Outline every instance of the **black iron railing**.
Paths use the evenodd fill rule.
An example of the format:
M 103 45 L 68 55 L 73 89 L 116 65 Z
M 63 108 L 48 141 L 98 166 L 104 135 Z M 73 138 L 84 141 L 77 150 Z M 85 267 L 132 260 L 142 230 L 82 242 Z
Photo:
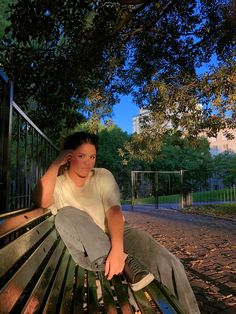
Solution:
M 45 171 L 51 161 L 56 155 L 58 150 L 43 133 L 16 104 L 13 99 L 13 85 L 4 72 L 0 71 L 1 84 L 0 89 L 0 212 L 2 213 L 32 206 L 31 197 L 31 192 L 33 187 Z

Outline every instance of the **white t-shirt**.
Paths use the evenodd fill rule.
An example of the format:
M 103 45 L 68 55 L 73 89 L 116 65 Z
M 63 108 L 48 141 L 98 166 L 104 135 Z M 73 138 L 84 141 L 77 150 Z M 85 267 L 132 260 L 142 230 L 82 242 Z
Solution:
M 79 187 L 73 182 L 69 176 L 68 172 L 66 172 L 61 175 L 57 177 L 54 193 L 54 197 L 55 203 L 49 207 L 54 215 L 56 215 L 58 209 L 62 208 L 66 206 L 71 206 L 77 208 L 84 211 L 89 214 L 96 224 L 102 228 L 106 233 L 107 231 L 106 218 L 105 214 L 107 210 L 116 205 L 120 206 L 120 193 L 119 188 L 111 172 L 106 169 L 102 168 L 94 168 L 91 172 L 84 186 L 83 187 Z

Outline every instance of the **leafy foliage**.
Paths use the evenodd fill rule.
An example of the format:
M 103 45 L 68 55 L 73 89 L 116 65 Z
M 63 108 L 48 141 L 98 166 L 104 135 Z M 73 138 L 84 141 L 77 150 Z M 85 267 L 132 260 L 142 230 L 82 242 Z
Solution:
M 123 165 L 122 160 L 118 153 L 119 149 L 124 146 L 129 137 L 127 134 L 117 127 L 112 126 L 108 128 L 104 128 L 98 133 L 99 137 L 99 147 L 96 165 L 99 167 L 104 167 L 110 170 L 114 175 L 120 188 L 123 195 L 123 198 L 127 197 L 127 194 L 130 189 L 130 168 Z
M 8 8 L 9 4 L 13 3 L 14 0 L 1 0 L 0 5 L 0 37 L 1 39 L 4 35 L 5 29 L 9 26 L 8 17 L 9 13 L 9 9 Z
M 215 156 L 213 161 L 214 169 L 218 177 L 222 179 L 224 184 L 228 187 L 232 187 L 235 186 L 236 182 L 236 154 L 231 151 L 226 151 L 216 156 Z
M 18 104 L 29 112 L 34 112 L 34 117 L 45 131 L 50 130 L 56 139 L 60 128 L 73 126 L 82 119 L 81 113 L 92 119 L 97 124 L 101 116 L 112 115 L 112 107 L 118 100 L 118 93 L 132 93 L 135 101 L 140 107 L 145 106 L 151 110 L 153 123 L 146 128 L 140 140 L 144 145 L 146 139 L 153 144 L 158 143 L 167 129 L 164 122 L 169 120 L 173 128 L 186 131 L 193 136 L 207 127 L 213 135 L 219 128 L 235 126 L 235 65 L 233 52 L 235 44 L 235 4 L 229 0 L 189 0 L 180 2 L 173 0 L 167 1 L 141 0 L 99 1 L 83 0 L 19 0 L 11 5 L 10 26 L 6 28 L 6 33 L 1 45 L 1 62 L 5 70 L 15 82 L 16 99 Z M 219 67 L 202 77 L 197 76 L 196 68 L 209 61 L 213 54 L 217 55 Z M 197 103 L 203 103 L 203 110 L 200 114 L 196 107 Z
M 152 169 L 155 169 L 169 171 L 177 171 L 184 170 L 184 186 L 189 189 L 199 185 L 200 184 L 204 185 L 209 177 L 212 175 L 210 171 L 212 160 L 210 153 L 209 144 L 205 138 L 200 138 L 194 142 L 194 147 L 192 142 L 187 138 L 182 138 L 177 134 L 165 136 L 163 143 L 159 152 L 156 157 L 152 163 Z
M 149 150 L 149 161 L 145 160 L 138 155 L 132 155 L 129 160 L 125 154 L 122 154 L 125 144 L 131 139 L 135 142 L 136 136 L 131 136 L 114 126 L 110 126 L 109 128 L 101 127 L 98 133 L 99 137 L 99 146 L 97 162 L 97 166 L 104 167 L 110 170 L 114 174 L 121 189 L 124 197 L 129 196 L 131 192 L 130 188 L 131 170 L 139 170 L 143 171 L 147 170 L 162 171 L 160 170 L 171 171 L 175 171 L 184 170 L 184 183 L 190 188 L 200 184 L 204 184 L 211 175 L 210 169 L 212 165 L 212 159 L 209 150 L 209 145 L 206 139 L 202 138 L 197 140 L 194 148 L 187 138 L 181 138 L 178 134 L 165 136 L 159 152 L 152 155 L 152 151 Z M 137 141 L 136 143 L 137 147 L 139 144 Z M 179 176 L 177 185 L 179 185 Z

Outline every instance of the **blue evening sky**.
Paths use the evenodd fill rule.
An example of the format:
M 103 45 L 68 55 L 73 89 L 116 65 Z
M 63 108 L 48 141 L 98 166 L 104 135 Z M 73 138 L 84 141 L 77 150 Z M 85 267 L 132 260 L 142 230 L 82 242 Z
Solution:
M 112 119 L 114 123 L 124 131 L 125 131 L 130 134 L 134 133 L 133 132 L 132 117 L 138 115 L 139 108 L 132 102 L 132 98 L 129 94 L 128 96 L 121 96 L 120 102 L 113 107 L 113 115 Z

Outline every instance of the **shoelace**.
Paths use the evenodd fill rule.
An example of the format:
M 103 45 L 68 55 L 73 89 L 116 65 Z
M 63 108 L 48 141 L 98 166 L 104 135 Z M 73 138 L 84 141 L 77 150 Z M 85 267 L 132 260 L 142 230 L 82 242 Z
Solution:
M 127 262 L 130 268 L 134 275 L 134 276 L 142 271 L 143 271 L 143 270 L 139 262 L 133 258 L 129 257 L 128 256 L 128 260 Z

